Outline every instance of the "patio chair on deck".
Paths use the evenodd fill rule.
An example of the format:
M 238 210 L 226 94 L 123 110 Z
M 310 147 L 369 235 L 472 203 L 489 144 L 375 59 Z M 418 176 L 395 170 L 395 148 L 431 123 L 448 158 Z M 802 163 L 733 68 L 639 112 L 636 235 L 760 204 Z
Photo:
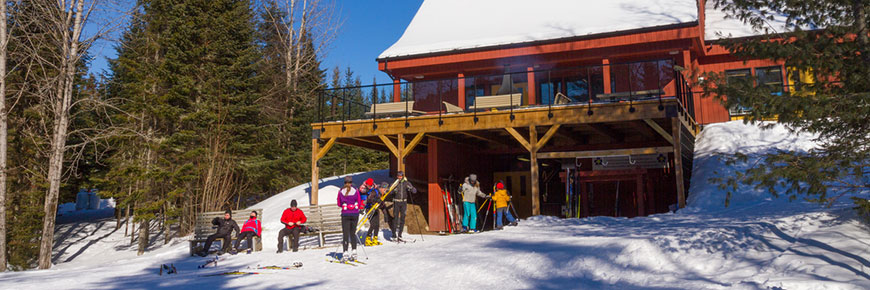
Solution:
M 421 115 L 426 112 L 412 109 L 414 108 L 414 101 L 406 101 L 404 102 L 396 102 L 386 103 L 372 104 L 370 111 L 365 113 L 366 116 L 371 116 L 375 114 L 375 113 L 380 116 L 384 115 L 391 116 L 398 116 L 405 115 L 407 109 L 409 115 Z

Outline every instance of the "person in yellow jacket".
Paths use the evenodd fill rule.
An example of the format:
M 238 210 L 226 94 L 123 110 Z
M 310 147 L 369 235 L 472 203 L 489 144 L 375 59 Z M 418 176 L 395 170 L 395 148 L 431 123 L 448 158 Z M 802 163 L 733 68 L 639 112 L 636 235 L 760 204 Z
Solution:
M 515 218 L 511 214 L 508 207 L 508 203 L 511 198 L 508 194 L 506 189 L 504 188 L 504 184 L 499 181 L 496 185 L 496 191 L 493 193 L 492 198 L 493 202 L 495 202 L 496 210 L 496 229 L 503 229 L 502 218 L 504 215 L 507 219 L 510 225 L 515 226 L 517 223 Z

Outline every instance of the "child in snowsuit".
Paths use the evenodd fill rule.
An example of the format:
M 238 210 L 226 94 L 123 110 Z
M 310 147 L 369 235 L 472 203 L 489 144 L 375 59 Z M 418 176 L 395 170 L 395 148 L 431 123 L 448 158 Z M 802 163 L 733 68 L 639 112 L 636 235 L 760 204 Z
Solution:
M 256 236 L 261 239 L 261 226 L 260 222 L 257 218 L 257 212 L 253 210 L 250 214 L 249 218 L 243 225 L 241 231 L 236 240 L 233 251 L 230 253 L 234 254 L 239 251 L 239 247 L 241 239 L 246 239 L 247 243 L 247 252 L 249 255 L 254 248 L 253 243 L 253 237 Z
M 464 213 L 462 221 L 462 224 L 465 231 L 476 232 L 477 223 L 476 200 L 477 197 L 486 198 L 486 196 L 480 189 L 480 185 L 475 174 L 470 174 L 462 185 L 461 190 L 463 198 L 463 205 Z
M 382 202 L 381 197 L 389 188 L 389 184 L 383 181 L 379 187 L 374 187 L 366 200 L 365 212 L 368 212 L 371 208 L 377 204 L 380 204 L 377 209 L 373 211 L 369 220 L 370 226 L 366 234 L 365 245 L 368 246 L 382 245 L 382 243 L 378 241 L 378 236 L 380 229 L 380 213 L 382 210 Z
M 508 202 L 510 201 L 510 197 L 507 192 L 505 188 L 503 183 L 499 182 L 496 186 L 496 191 L 493 195 L 492 198 L 496 205 L 496 229 L 503 229 L 502 220 L 502 216 L 506 216 L 507 220 L 509 221 L 510 225 L 516 225 L 516 221 L 508 209 Z
M 345 179 L 345 186 L 339 190 L 337 198 L 337 204 L 341 209 L 341 219 L 343 238 L 342 243 L 343 249 L 342 260 L 356 260 L 357 255 L 356 248 L 357 244 L 356 227 L 358 223 L 360 210 L 363 206 L 359 191 L 352 186 L 352 177 L 348 176 Z M 349 256 L 347 252 L 349 243 L 352 248 L 352 254 Z

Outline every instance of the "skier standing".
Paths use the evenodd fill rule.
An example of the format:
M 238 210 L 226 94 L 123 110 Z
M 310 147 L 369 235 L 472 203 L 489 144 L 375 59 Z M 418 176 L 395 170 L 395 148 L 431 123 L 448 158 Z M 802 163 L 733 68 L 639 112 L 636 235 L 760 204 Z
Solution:
M 402 241 L 402 233 L 405 222 L 407 203 L 410 197 L 410 194 L 416 194 L 417 190 L 413 186 L 410 181 L 406 179 L 403 171 L 397 171 L 397 179 L 400 180 L 393 192 L 393 223 L 391 223 L 393 235 L 397 241 Z
M 504 215 L 512 226 L 516 225 L 517 223 L 514 217 L 513 217 L 508 209 L 508 202 L 510 201 L 510 197 L 507 192 L 502 182 L 498 182 L 496 186 L 496 192 L 493 194 L 492 199 L 496 205 L 496 229 L 502 229 L 502 216 Z
M 369 217 L 370 226 L 366 234 L 365 245 L 370 246 L 380 245 L 383 244 L 378 241 L 378 236 L 380 229 L 380 213 L 382 209 L 380 205 L 378 208 L 372 212 L 370 219 Z M 386 182 L 382 182 L 379 187 L 376 186 L 370 193 L 366 201 L 365 210 L 366 212 L 371 208 L 377 204 L 382 203 L 381 197 L 389 188 L 389 184 Z
M 235 242 L 233 251 L 230 253 L 234 254 L 239 251 L 239 244 L 242 239 L 247 239 L 247 253 L 250 254 L 253 249 L 253 237 L 256 236 L 261 239 L 261 226 L 260 222 L 257 218 L 257 211 L 252 211 L 249 216 L 249 218 L 243 225 L 240 233 L 237 238 Z
M 463 205 L 464 213 L 462 223 L 464 230 L 470 232 L 476 232 L 476 223 L 477 219 L 476 204 L 476 197 L 486 198 L 486 196 L 480 189 L 480 185 L 478 180 L 476 174 L 471 174 L 465 178 L 465 182 L 462 184 L 461 191 L 463 198 Z
M 357 245 L 356 228 L 358 222 L 360 210 L 363 206 L 359 191 L 352 186 L 352 177 L 348 176 L 344 180 L 344 187 L 339 190 L 337 198 L 337 204 L 341 209 L 341 218 L 343 238 L 342 243 L 343 249 L 342 260 L 356 260 L 357 254 L 356 249 Z M 349 243 L 352 249 L 352 253 L 349 257 L 347 253 L 348 247 Z
M 217 232 L 207 237 L 204 247 L 197 255 L 204 257 L 207 256 L 210 248 L 215 239 L 219 238 L 223 238 L 222 249 L 217 253 L 221 254 L 230 248 L 231 234 L 234 232 L 238 234 L 239 232 L 239 228 L 236 222 L 231 217 L 231 210 L 226 210 L 223 218 L 217 217 L 212 220 L 213 225 L 217 226 Z
M 282 214 L 280 221 L 285 225 L 285 228 L 280 230 L 278 234 L 278 248 L 277 253 L 282 253 L 284 246 L 284 238 L 288 236 L 290 237 L 290 247 L 293 252 L 297 252 L 299 244 L 299 236 L 304 224 L 307 220 L 307 218 L 301 209 L 297 209 L 297 202 L 294 198 L 291 202 L 290 208 L 285 209 Z
M 374 180 L 371 178 L 367 178 L 360 186 L 358 190 L 359 193 L 364 205 L 367 200 L 370 192 L 376 189 L 377 185 L 374 184 Z

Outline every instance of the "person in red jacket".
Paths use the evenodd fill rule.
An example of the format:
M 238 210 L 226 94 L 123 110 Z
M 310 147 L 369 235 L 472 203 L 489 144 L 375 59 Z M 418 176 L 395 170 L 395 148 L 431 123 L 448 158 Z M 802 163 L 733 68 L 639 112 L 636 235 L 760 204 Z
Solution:
M 256 236 L 261 239 L 261 224 L 257 217 L 257 211 L 252 211 L 249 216 L 249 218 L 244 224 L 235 242 L 233 251 L 230 253 L 233 254 L 239 252 L 239 246 L 241 239 L 247 239 L 247 253 L 250 254 L 254 247 L 252 238 Z
M 284 238 L 288 236 L 290 237 L 290 246 L 293 252 L 297 252 L 299 244 L 299 236 L 302 230 L 304 223 L 308 220 L 302 210 L 297 208 L 297 202 L 295 199 L 291 201 L 291 208 L 285 209 L 280 220 L 285 226 L 285 228 L 279 231 L 278 240 L 278 248 L 277 253 L 282 253 L 284 248 Z

